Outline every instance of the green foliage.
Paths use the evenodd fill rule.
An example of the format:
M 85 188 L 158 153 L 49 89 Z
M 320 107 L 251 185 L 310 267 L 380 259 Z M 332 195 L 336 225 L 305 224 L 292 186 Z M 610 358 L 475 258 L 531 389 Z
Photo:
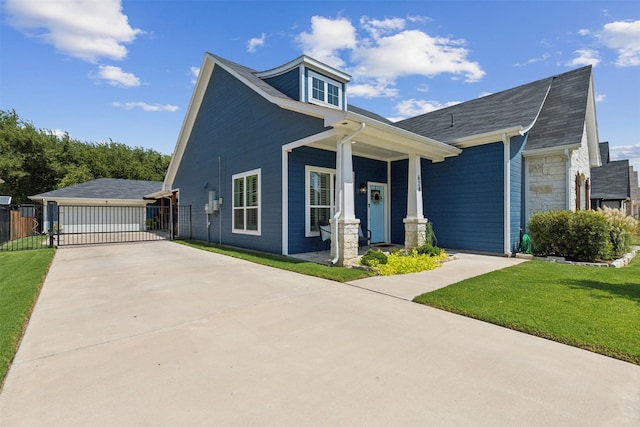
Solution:
M 420 254 L 414 249 L 408 253 L 398 252 L 389 254 L 387 264 L 378 264 L 374 263 L 371 267 L 378 274 L 386 276 L 401 274 L 405 274 L 429 270 L 437 268 L 448 255 L 442 251 L 439 255 Z
M 598 259 L 610 259 L 612 254 L 612 245 L 610 239 L 610 226 L 603 214 L 593 211 L 580 211 L 576 212 L 562 211 L 539 212 L 533 215 L 529 223 L 529 231 L 532 241 L 534 254 L 544 256 L 549 255 L 560 256 L 579 261 L 594 261 Z
M 32 308 L 35 303 L 39 290 L 54 254 L 53 248 L 44 250 L 30 251 L 0 252 L 0 389 L 9 366 L 14 356 L 30 315 Z
M 387 255 L 383 252 L 379 250 L 370 249 L 361 257 L 360 264 L 365 266 L 372 267 L 376 265 L 380 265 L 387 264 L 388 259 Z
M 423 255 L 433 256 L 437 256 L 441 255 L 442 251 L 442 249 L 429 243 L 427 243 L 422 246 L 417 248 L 416 250 L 418 254 Z
M 49 130 L 37 129 L 31 124 L 19 118 L 15 111 L 0 111 L 0 176 L 5 182 L 0 185 L 0 193 L 12 196 L 14 203 L 30 203 L 29 196 L 99 178 L 113 178 L 163 181 L 171 157 L 154 151 L 138 147 L 134 148 L 110 140 L 104 143 L 87 143 L 72 139 L 68 134 L 60 136 Z
M 615 257 L 620 257 L 628 250 L 632 240 L 633 235 L 638 229 L 640 222 L 632 217 L 627 215 L 619 209 L 614 209 L 605 207 L 598 210 L 598 212 L 602 213 L 608 221 L 610 228 L 610 238 L 612 246 L 612 252 Z

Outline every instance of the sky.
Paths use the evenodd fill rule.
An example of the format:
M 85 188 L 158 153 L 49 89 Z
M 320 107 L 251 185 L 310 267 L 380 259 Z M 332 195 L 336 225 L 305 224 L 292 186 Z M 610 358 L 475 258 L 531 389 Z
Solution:
M 610 143 L 612 159 L 628 159 L 640 171 L 640 1 L 453 1 L 370 1 L 62 0 L 0 0 L 0 110 L 12 110 L 35 126 L 87 142 L 113 141 L 172 154 L 206 51 L 260 71 L 271 69 L 305 54 L 350 74 L 348 102 L 394 120 L 402 119 L 589 65 L 593 66 L 599 139 Z

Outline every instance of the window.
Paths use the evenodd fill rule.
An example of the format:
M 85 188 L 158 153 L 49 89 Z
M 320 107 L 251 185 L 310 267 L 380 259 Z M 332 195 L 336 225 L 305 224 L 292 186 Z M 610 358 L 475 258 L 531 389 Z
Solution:
M 310 70 L 308 71 L 309 81 L 308 79 L 309 99 L 310 102 L 332 107 L 342 108 L 342 85 L 337 82 Z
M 305 183 L 305 198 L 306 224 L 305 237 L 319 236 L 319 225 L 324 222 L 328 222 L 332 217 L 335 211 L 334 201 L 335 183 L 335 171 L 331 169 L 318 168 L 306 166 L 305 170 L 306 174 Z
M 246 173 L 233 175 L 233 206 L 232 229 L 233 233 L 260 235 L 260 195 L 261 191 L 260 184 L 260 168 Z

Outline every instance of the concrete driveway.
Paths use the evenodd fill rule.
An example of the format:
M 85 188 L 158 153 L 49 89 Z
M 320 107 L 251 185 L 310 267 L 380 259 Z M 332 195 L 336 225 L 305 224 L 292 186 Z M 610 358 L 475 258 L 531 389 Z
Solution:
M 640 421 L 640 367 L 353 286 L 307 277 L 213 254 L 169 242 L 59 249 L 20 349 L 0 395 L 0 426 L 192 426 L 233 425 L 280 426 L 545 425 L 638 425 Z

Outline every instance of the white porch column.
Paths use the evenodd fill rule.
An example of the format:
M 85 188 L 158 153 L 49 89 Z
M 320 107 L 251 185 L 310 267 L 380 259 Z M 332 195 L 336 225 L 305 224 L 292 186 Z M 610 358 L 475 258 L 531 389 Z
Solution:
M 424 245 L 426 242 L 426 225 L 428 220 L 424 218 L 423 207 L 421 173 L 421 157 L 415 154 L 409 154 L 408 180 L 407 195 L 407 216 L 403 221 L 405 229 L 405 249 L 410 249 Z
M 407 205 L 407 218 L 414 218 L 419 219 L 424 218 L 423 213 L 422 188 L 421 177 L 421 158 L 415 154 L 410 154 L 409 157 Z
M 332 221 L 332 254 L 334 257 L 336 265 L 345 266 L 351 265 L 357 260 L 358 254 L 358 234 L 359 220 L 355 218 L 353 172 L 352 149 L 350 139 L 344 140 L 344 139 L 337 142 L 336 163 L 336 185 L 338 192 L 338 209 L 336 217 L 337 221 Z

